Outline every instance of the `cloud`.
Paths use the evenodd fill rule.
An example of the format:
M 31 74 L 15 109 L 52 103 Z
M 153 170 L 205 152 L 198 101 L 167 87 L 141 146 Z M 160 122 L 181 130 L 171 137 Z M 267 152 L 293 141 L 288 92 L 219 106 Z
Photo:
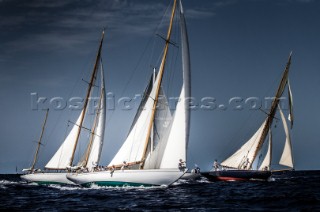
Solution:
M 296 0 L 297 2 L 304 3 L 310 3 L 315 1 L 313 0 Z
M 186 15 L 188 19 L 201 19 L 213 16 L 215 15 L 215 12 L 201 9 L 187 9 L 185 13 L 185 15 Z
M 149 2 L 118 0 L 110 0 L 106 1 L 102 0 L 66 0 L 62 1 L 50 0 L 37 0 L 23 1 L 11 0 L 6 7 L 1 9 L 6 11 L 1 13 L 0 8 L 0 19 L 5 20 L 0 23 L 0 38 L 2 41 L 0 48 L 0 57 L 4 55 L 8 55 L 22 51 L 55 51 L 61 49 L 70 49 L 74 48 L 78 49 L 82 46 L 89 42 L 95 42 L 97 39 L 97 31 L 101 30 L 103 27 L 107 27 L 114 34 L 110 39 L 115 39 L 120 35 L 144 36 L 148 36 L 155 31 L 165 11 L 167 12 L 164 18 L 166 18 L 170 12 L 170 6 L 166 5 L 162 2 Z M 199 7 L 186 10 L 187 19 L 203 19 L 215 15 L 212 8 L 225 6 L 235 1 L 233 0 L 215 2 L 210 8 L 203 8 Z

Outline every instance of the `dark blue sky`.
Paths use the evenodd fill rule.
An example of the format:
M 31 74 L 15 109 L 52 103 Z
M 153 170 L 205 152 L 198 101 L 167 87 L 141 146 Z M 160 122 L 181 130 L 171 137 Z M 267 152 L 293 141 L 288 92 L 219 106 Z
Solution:
M 293 93 L 295 122 L 291 131 L 296 169 L 319 169 L 320 127 L 319 105 L 320 73 L 320 13 L 320 2 L 316 0 L 203 0 L 197 1 L 183 0 L 189 36 L 192 71 L 192 94 L 199 104 L 203 97 L 215 98 L 217 105 L 223 104 L 228 108 L 211 110 L 197 109 L 192 112 L 188 162 L 191 168 L 195 162 L 204 170 L 209 169 L 214 159 L 223 160 L 250 137 L 260 125 L 265 114 L 258 110 L 251 110 L 243 102 L 244 110 L 234 110 L 234 103 L 228 104 L 229 100 L 234 97 L 248 98 L 256 97 L 262 100 L 274 95 L 290 51 L 293 51 L 292 65 L 289 77 Z M 0 173 L 14 172 L 17 165 L 19 170 L 29 166 L 35 149 L 34 141 L 38 139 L 45 112 L 41 110 L 32 110 L 31 92 L 48 98 L 57 97 L 84 96 L 85 85 L 80 79 L 87 79 L 94 59 L 102 28 L 107 26 L 103 57 L 106 74 L 106 85 L 109 92 L 113 92 L 117 98 L 124 96 L 132 97 L 143 91 L 150 73 L 148 68 L 143 69 L 141 64 L 145 62 L 145 67 L 153 66 L 147 58 L 149 48 L 154 41 L 161 43 L 161 39 L 155 38 L 154 34 L 170 1 L 106 0 L 66 0 L 62 1 L 46 0 L 0 0 L 0 95 L 1 99 L 0 112 L 2 119 L 0 130 Z M 125 111 L 117 108 L 108 111 L 105 141 L 101 161 L 103 165 L 108 163 L 124 140 L 130 127 L 135 111 Z M 44 145 L 40 155 L 39 166 L 43 166 L 59 147 L 65 135 L 67 120 L 74 120 L 77 114 L 67 109 L 62 111 L 52 110 L 49 115 L 47 130 L 44 137 Z M 273 164 L 277 165 L 284 142 L 284 133 L 280 121 L 274 130 L 275 134 L 275 148 Z M 178 85 L 172 88 L 168 95 L 177 96 Z M 176 72 L 174 78 L 180 77 Z

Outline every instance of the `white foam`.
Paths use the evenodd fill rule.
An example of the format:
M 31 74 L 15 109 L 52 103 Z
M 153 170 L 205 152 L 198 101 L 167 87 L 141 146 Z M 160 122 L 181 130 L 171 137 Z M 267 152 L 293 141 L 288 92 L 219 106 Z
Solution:
M 10 185 L 19 184 L 19 182 L 5 180 L 1 180 L 0 183 L 0 185 Z

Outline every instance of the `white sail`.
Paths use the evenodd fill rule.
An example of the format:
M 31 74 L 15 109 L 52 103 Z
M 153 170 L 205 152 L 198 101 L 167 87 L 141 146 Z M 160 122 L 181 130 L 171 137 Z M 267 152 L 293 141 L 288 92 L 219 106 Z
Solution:
M 158 105 L 157 110 L 155 116 L 153 131 L 151 139 L 150 151 L 147 158 L 145 162 L 144 169 L 159 169 L 162 159 L 167 143 L 169 133 L 171 128 L 171 124 L 172 118 L 167 99 L 161 87 L 160 89 L 160 93 L 158 101 Z
M 291 89 L 289 81 L 289 78 L 287 82 L 288 84 L 288 92 L 289 104 L 289 108 L 290 112 L 289 110 L 288 120 L 290 121 L 291 128 L 292 130 L 294 118 L 293 115 L 293 98 Z
M 258 144 L 263 132 L 263 130 L 267 120 L 265 120 L 260 127 L 256 132 L 241 148 L 228 158 L 220 164 L 227 167 L 229 167 L 243 169 L 244 169 L 244 165 L 247 159 L 248 159 L 250 163 L 252 163 L 254 159 L 254 154 L 257 148 Z M 250 167 L 249 166 L 248 164 L 246 168 Z
M 109 164 L 109 166 L 122 164 L 123 161 L 130 162 L 134 162 L 142 160 L 144 150 L 144 146 L 147 135 L 147 127 L 151 120 L 152 113 L 154 101 L 156 93 L 156 89 L 160 82 L 160 75 L 158 75 L 153 86 L 148 99 L 147 100 L 144 108 L 141 112 L 135 123 L 132 127 L 130 132 L 122 146 Z
M 103 70 L 101 70 L 101 94 L 98 112 L 98 116 L 97 125 L 93 136 L 94 136 L 93 140 L 88 159 L 86 167 L 90 169 L 89 170 L 97 164 L 98 164 L 100 157 L 103 144 L 106 114 L 106 104 L 105 87 L 104 83 Z
M 191 76 L 190 59 L 188 38 L 183 8 L 181 1 L 179 1 L 180 5 L 180 18 L 181 40 L 182 62 L 183 80 L 183 84 L 178 104 L 177 105 L 169 136 L 164 154 L 161 163 L 160 168 L 174 168 L 178 167 L 179 160 L 187 161 L 187 148 L 189 139 L 190 119 L 189 101 L 188 100 L 191 96 Z
M 269 136 L 268 149 L 264 159 L 260 166 L 259 170 L 266 170 L 270 170 L 270 168 L 272 157 L 272 136 L 270 128 L 269 130 Z M 266 168 L 267 166 L 267 169 Z
M 73 153 L 73 149 L 76 141 L 77 134 L 79 130 L 79 128 L 80 122 L 84 114 L 84 113 L 83 109 L 77 121 L 63 143 L 58 150 L 44 168 L 49 169 L 65 169 L 69 166 L 71 162 L 71 158 Z
M 178 167 L 179 159 L 186 160 L 186 134 L 187 136 L 185 124 L 186 125 L 185 105 L 184 102 L 185 98 L 184 97 L 184 87 L 183 85 L 181 92 L 178 104 L 177 105 L 173 120 L 172 125 L 169 136 L 164 154 L 161 163 L 160 168 L 176 168 Z
M 286 120 L 282 111 L 280 107 L 279 108 L 279 109 L 283 125 L 286 136 L 286 139 L 284 149 L 281 157 L 280 160 L 279 164 L 293 168 L 293 164 L 292 149 L 291 140 L 288 127 L 286 121 Z
M 181 0 L 180 1 L 180 18 L 181 38 L 181 45 L 182 61 L 183 81 L 184 96 L 184 100 L 185 108 L 184 106 L 185 114 L 185 130 L 186 136 L 185 140 L 186 144 L 186 149 L 188 146 L 189 139 L 190 123 L 190 111 L 188 98 L 192 97 L 191 96 L 191 70 L 190 59 L 189 46 L 187 30 L 186 21 L 185 22 L 184 12 Z

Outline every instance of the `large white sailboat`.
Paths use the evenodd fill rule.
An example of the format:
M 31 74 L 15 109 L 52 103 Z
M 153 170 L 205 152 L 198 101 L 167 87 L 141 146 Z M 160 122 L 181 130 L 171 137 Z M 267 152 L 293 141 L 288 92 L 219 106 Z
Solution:
M 285 146 L 279 163 L 292 169 L 294 168 L 293 163 L 292 148 L 290 135 L 286 120 L 282 111 L 279 105 L 280 98 L 283 94 L 286 87 L 288 88 L 288 95 L 290 112 L 289 113 L 289 119 L 292 127 L 293 122 L 292 105 L 292 95 L 288 77 L 291 60 L 291 52 L 288 61 L 284 71 L 278 88 L 276 94 L 266 118 L 253 136 L 234 153 L 222 162 L 220 168 L 216 167 L 211 171 L 203 174 L 209 179 L 214 181 L 217 180 L 244 180 L 257 179 L 264 180 L 268 179 L 271 175 L 272 147 L 272 138 L 271 127 L 277 111 L 279 110 L 286 137 Z M 261 150 L 265 142 L 268 135 L 269 135 L 268 144 L 268 149 L 261 163 L 259 161 L 262 155 Z
M 177 6 L 177 0 L 174 0 L 168 29 L 164 47 L 158 73 L 154 73 L 146 89 L 130 130 L 126 139 L 107 167 L 109 170 L 85 173 L 81 172 L 71 173 L 67 175 L 68 179 L 77 184 L 84 186 L 89 186 L 92 184 L 103 186 L 122 186 L 126 185 L 135 186 L 151 186 L 170 185 L 181 177 L 187 169 L 179 169 L 178 164 L 180 159 L 186 162 L 186 152 L 188 143 L 189 133 L 190 113 L 187 98 L 190 97 L 190 66 L 188 42 L 186 27 L 181 1 L 179 9 Z M 171 115 L 165 94 L 161 84 L 165 69 L 166 60 L 170 44 L 173 44 L 170 40 L 173 22 L 176 10 L 179 10 L 180 16 L 181 39 L 182 61 L 183 83 L 180 95 L 180 100 L 177 105 L 175 113 Z
M 104 79 L 101 58 L 101 53 L 104 36 L 104 31 L 103 31 L 94 66 L 85 98 L 83 108 L 76 122 L 60 147 L 46 165 L 43 171 L 34 168 L 37 161 L 39 149 L 41 144 L 41 139 L 44 131 L 42 131 L 33 163 L 31 167 L 23 170 L 25 174 L 20 176 L 22 179 L 30 182 L 35 182 L 39 184 L 74 184 L 66 178 L 67 172 L 74 169 L 84 169 L 91 170 L 95 168 L 99 161 L 104 138 L 106 112 L 105 101 L 106 101 Z M 85 120 L 88 115 L 89 104 L 89 100 L 93 93 L 93 87 L 99 84 L 99 96 L 98 105 L 94 115 L 94 120 L 90 129 L 85 127 L 84 126 Z M 78 145 L 81 133 L 85 133 L 82 131 L 86 131 L 88 137 L 86 150 L 76 166 L 74 165 L 76 149 Z M 95 81 L 100 78 L 100 83 Z M 100 77 L 98 77 L 99 71 L 100 73 Z

